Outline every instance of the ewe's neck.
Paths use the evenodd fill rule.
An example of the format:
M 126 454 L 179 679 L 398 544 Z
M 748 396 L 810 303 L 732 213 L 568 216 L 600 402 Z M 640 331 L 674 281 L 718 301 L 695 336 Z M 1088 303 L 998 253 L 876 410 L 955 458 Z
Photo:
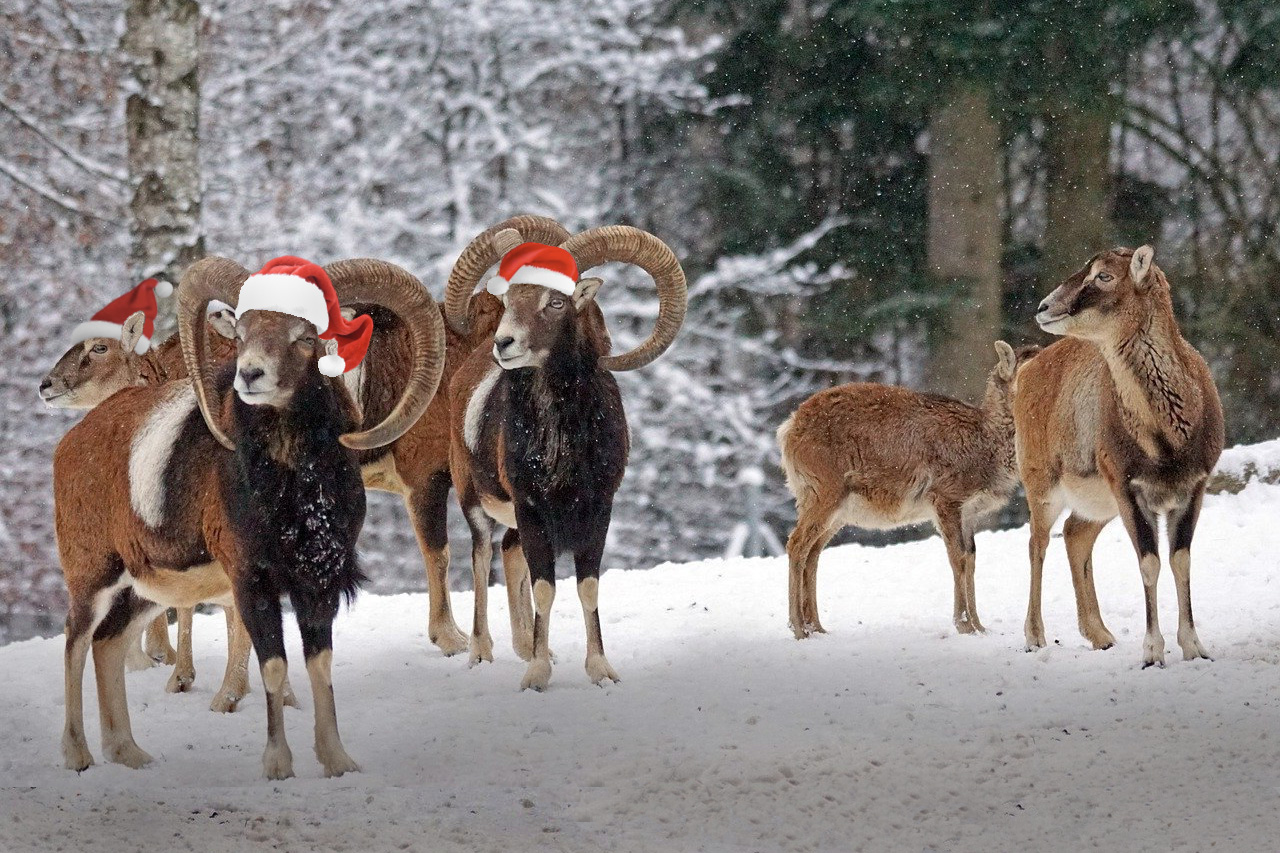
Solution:
M 1169 306 L 1163 311 L 1158 305 L 1144 317 L 1137 318 L 1129 327 L 1100 347 L 1112 375 L 1123 425 L 1149 455 L 1156 455 L 1158 448 L 1153 439 L 1159 437 L 1171 447 L 1178 448 L 1186 443 L 1201 415 L 1202 403 L 1200 389 L 1183 361 L 1187 344 L 1182 338 Z
M 1009 472 L 1013 472 L 1016 466 L 1015 449 L 1015 431 L 1010 390 L 1008 385 L 993 378 L 989 379 L 981 408 L 984 415 L 984 427 L 993 444 L 998 450 L 1002 464 Z

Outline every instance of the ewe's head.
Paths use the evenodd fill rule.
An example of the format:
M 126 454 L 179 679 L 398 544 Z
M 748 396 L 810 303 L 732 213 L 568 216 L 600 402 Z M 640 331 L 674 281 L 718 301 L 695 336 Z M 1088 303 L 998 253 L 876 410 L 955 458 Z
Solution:
M 137 343 L 143 335 L 145 318 L 142 310 L 134 313 L 124 321 L 120 338 L 92 337 L 77 343 L 67 350 L 43 379 L 39 389 L 42 400 L 51 408 L 91 409 L 116 392 L 138 382 L 140 357 L 136 352 Z
M 1064 281 L 1040 304 L 1036 319 L 1041 328 L 1053 334 L 1071 336 L 1098 341 L 1107 340 L 1127 321 L 1146 314 L 1151 308 L 1153 297 L 1167 299 L 1167 283 L 1162 272 L 1153 262 L 1153 249 L 1148 245 L 1135 250 L 1117 248 L 1097 254 L 1081 269 Z
M 290 403 L 296 390 L 316 371 L 317 358 L 324 354 L 324 344 L 318 339 L 317 329 L 309 320 L 276 311 L 264 310 L 248 310 L 237 319 L 222 316 L 210 321 L 220 334 L 234 339 L 236 346 L 236 371 L 233 386 L 240 399 L 247 404 L 284 408 Z

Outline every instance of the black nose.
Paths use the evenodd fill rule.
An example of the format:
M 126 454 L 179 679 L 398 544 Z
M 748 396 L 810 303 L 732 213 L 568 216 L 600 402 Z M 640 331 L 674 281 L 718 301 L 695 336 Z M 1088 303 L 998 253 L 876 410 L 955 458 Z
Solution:
M 501 351 L 505 351 L 510 345 L 514 343 L 514 337 L 510 336 L 502 336 L 504 337 L 495 338 L 495 346 Z
M 1047 310 L 1049 306 L 1049 301 L 1047 298 L 1041 302 L 1038 307 L 1038 312 L 1043 312 Z
M 264 369 L 255 367 L 240 369 L 239 373 L 241 378 L 246 385 L 251 385 L 265 374 Z
M 41 392 L 45 391 L 52 387 L 53 383 L 52 379 L 46 377 L 40 384 L 39 388 Z

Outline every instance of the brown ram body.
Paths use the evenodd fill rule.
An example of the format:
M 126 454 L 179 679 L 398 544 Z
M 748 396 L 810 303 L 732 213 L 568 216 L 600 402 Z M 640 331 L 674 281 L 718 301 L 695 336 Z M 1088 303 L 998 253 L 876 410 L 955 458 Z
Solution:
M 1171 564 L 1179 601 L 1178 641 L 1186 659 L 1208 656 L 1198 638 L 1191 609 L 1189 551 L 1207 480 L 1225 443 L 1222 410 L 1212 377 L 1202 357 L 1183 339 L 1173 313 L 1169 283 L 1153 260 L 1152 248 L 1120 249 L 1099 253 L 1041 303 L 1037 321 L 1046 331 L 1068 336 L 1049 347 L 1020 373 L 1014 408 L 1019 466 L 1026 489 L 1031 517 L 1031 588 L 1025 630 L 1029 649 L 1046 645 L 1041 609 L 1042 570 L 1051 527 L 1065 507 L 1072 512 L 1062 528 L 1076 594 L 1079 629 L 1095 648 L 1109 648 L 1115 640 L 1101 619 L 1093 580 L 1092 547 L 1104 524 L 1119 514 L 1136 550 L 1147 598 L 1143 666 L 1163 665 L 1165 645 L 1157 623 L 1156 588 L 1160 565 L 1156 540 L 1160 514 L 1167 517 Z
M 249 311 L 235 324 L 239 337 L 237 361 L 215 381 L 203 323 L 195 322 L 211 297 L 234 301 L 247 271 L 226 259 L 207 259 L 191 266 L 179 291 L 182 346 L 192 380 L 126 389 L 105 400 L 63 438 L 55 454 L 55 511 L 59 548 L 71 603 L 67 625 L 65 762 L 78 771 L 93 762 L 84 737 L 80 681 L 91 642 L 97 671 L 104 748 L 109 759 L 137 767 L 150 759 L 134 742 L 129 724 L 123 673 L 124 647 L 159 606 L 190 606 L 197 601 L 235 599 L 257 653 L 267 691 L 268 743 L 263 769 L 273 779 L 293 773 L 281 715 L 286 679 L 278 595 L 289 594 L 299 617 L 316 712 L 316 751 L 330 776 L 355 769 L 338 738 L 330 675 L 331 624 L 341 594 L 352 592 L 359 578 L 354 549 L 364 509 L 356 450 L 388 443 L 401 435 L 425 409 L 438 382 L 443 356 L 443 330 L 438 313 L 418 281 L 397 268 L 371 261 L 340 262 L 329 267 L 338 295 L 387 305 L 402 314 L 413 329 L 413 376 L 387 419 L 368 431 L 348 434 L 360 418 L 342 382 L 320 377 L 315 358 L 325 352 L 309 321 L 269 311 Z
M 797 639 L 823 630 L 817 611 L 816 576 L 820 551 L 846 524 L 882 530 L 932 520 L 944 540 L 954 579 L 954 623 L 961 634 L 984 630 L 976 611 L 974 530 L 982 519 L 1004 506 L 1017 487 L 1011 399 L 1018 361 L 1008 344 L 997 342 L 1000 361 L 991 373 L 981 408 L 940 396 L 876 384 L 850 384 L 821 392 L 806 400 L 778 431 L 784 471 L 797 504 L 797 524 L 786 544 L 789 558 L 789 621 Z

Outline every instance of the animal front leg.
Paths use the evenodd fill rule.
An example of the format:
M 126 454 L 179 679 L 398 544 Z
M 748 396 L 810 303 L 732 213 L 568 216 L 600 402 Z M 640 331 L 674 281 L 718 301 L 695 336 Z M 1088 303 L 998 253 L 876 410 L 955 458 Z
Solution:
M 551 611 L 555 596 L 555 553 L 540 525 L 528 523 L 525 519 L 519 519 L 521 534 L 521 545 L 533 580 L 532 591 L 535 609 L 533 623 L 533 644 L 532 655 L 521 683 L 521 689 L 532 689 L 540 692 L 546 689 L 550 681 L 552 666 L 549 644 L 549 628 Z
M 1030 583 L 1028 605 L 1024 628 L 1026 647 L 1028 651 L 1045 647 L 1046 641 L 1042 612 L 1042 588 L 1043 568 L 1052 526 L 1061 511 L 1061 504 L 1035 496 L 1036 489 L 1028 482 L 1028 505 L 1030 513 L 1030 534 L 1028 547 L 1030 567 Z
M 960 634 L 970 634 L 976 632 L 967 605 L 967 584 L 966 580 L 967 566 L 960 507 L 954 504 L 939 501 L 935 503 L 935 523 L 944 542 L 948 559 L 953 573 L 953 623 Z
M 1131 489 L 1126 487 L 1117 494 L 1121 517 L 1129 534 L 1138 557 L 1145 595 L 1146 629 L 1143 652 L 1143 668 L 1154 666 L 1164 667 L 1165 662 L 1165 643 L 1159 627 L 1157 588 L 1160 566 L 1157 545 L 1155 520 L 1138 499 Z
M 302 637 L 307 669 L 313 693 L 315 736 L 315 752 L 324 769 L 326 777 L 337 777 L 349 772 L 355 772 L 360 769 L 347 753 L 341 741 L 337 725 L 336 706 L 331 676 L 332 660 L 332 624 L 304 624 L 300 622 L 299 626 Z
M 487 596 L 492 567 L 492 545 L 493 523 L 476 501 L 464 510 L 471 531 L 474 598 L 473 624 L 470 642 L 469 665 L 474 666 L 483 661 L 493 662 L 493 645 L 487 619 Z
M 616 682 L 620 680 L 617 673 L 609 663 L 604 653 L 598 605 L 599 568 L 610 516 L 606 513 L 590 543 L 575 553 L 575 564 L 578 592 L 583 612 L 587 642 L 585 669 L 591 682 L 598 685 L 606 679 Z
M 1209 655 L 1199 640 L 1192 613 L 1190 583 L 1190 548 L 1203 498 L 1202 485 L 1184 508 L 1169 515 L 1167 521 L 1170 546 L 1170 562 L 1176 585 L 1179 608 L 1179 626 L 1177 639 L 1186 661 L 1199 658 L 1210 659 Z
M 285 736 L 283 709 L 284 703 L 284 691 L 288 683 L 287 663 L 283 638 L 283 621 L 278 591 L 254 582 L 254 578 L 242 579 L 237 578 L 236 607 L 251 639 L 253 648 L 258 658 L 266 697 L 267 715 L 267 742 L 263 755 L 263 768 L 266 778 L 275 780 L 293 777 L 292 755 Z
M 166 686 L 166 691 L 171 693 L 186 692 L 194 682 L 195 672 L 192 647 L 192 631 L 194 610 L 190 608 L 177 608 L 178 632 L 177 663 Z

